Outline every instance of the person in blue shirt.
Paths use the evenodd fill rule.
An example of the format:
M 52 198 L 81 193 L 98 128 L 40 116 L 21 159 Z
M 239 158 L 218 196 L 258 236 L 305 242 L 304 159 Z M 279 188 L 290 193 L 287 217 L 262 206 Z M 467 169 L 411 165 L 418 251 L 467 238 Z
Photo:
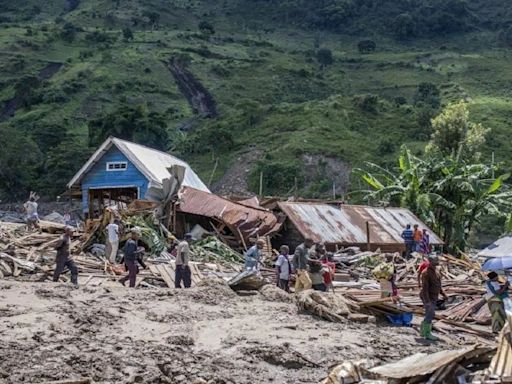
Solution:
M 261 261 L 263 254 L 263 250 L 265 243 L 263 239 L 258 239 L 255 245 L 249 248 L 245 254 L 245 264 L 244 266 L 246 270 L 259 270 L 259 265 Z
M 401 236 L 404 240 L 406 250 L 405 253 L 405 259 L 409 259 L 413 250 L 414 246 L 414 234 L 410 224 L 407 224 L 406 228 L 403 231 Z

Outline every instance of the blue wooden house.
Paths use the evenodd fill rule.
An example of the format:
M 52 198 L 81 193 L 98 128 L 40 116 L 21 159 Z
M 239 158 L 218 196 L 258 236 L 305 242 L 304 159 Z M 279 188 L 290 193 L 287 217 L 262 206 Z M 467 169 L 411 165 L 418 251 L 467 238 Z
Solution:
M 184 167 L 184 175 L 182 186 L 191 187 L 202 191 L 209 192 L 209 190 L 187 163 L 167 153 L 117 138 L 111 137 L 106 140 L 75 175 L 67 185 L 73 194 L 82 195 L 83 211 L 91 217 L 98 213 L 102 212 L 104 206 L 117 202 L 128 203 L 136 199 L 143 199 L 154 200 L 155 192 L 162 189 L 163 180 L 170 177 L 169 169 L 174 166 Z

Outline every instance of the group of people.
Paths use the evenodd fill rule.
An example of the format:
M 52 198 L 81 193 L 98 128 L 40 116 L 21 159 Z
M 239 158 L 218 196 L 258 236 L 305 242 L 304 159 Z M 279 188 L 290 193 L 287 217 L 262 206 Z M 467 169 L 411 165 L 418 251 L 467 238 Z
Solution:
M 123 248 L 123 256 L 120 262 L 124 264 L 127 274 L 117 281 L 124 286 L 128 280 L 130 287 L 135 287 L 136 283 L 136 277 L 139 272 L 139 266 L 145 269 L 146 265 L 143 258 L 145 252 L 145 248 L 139 244 L 141 234 L 141 230 L 137 227 L 130 228 L 130 236 L 126 241 Z M 53 277 L 53 281 L 57 282 L 67 266 L 71 275 L 71 281 L 74 285 L 78 285 L 78 269 L 70 254 L 70 243 L 74 232 L 74 228 L 70 226 L 66 226 L 63 234 L 53 248 L 57 251 L 56 260 L 56 265 Z M 190 288 L 191 284 L 191 273 L 189 265 L 190 257 L 190 243 L 192 240 L 192 234 L 186 234 L 183 240 L 177 243 L 172 252 L 176 258 L 175 279 L 175 288 Z M 118 251 L 120 239 L 123 232 L 123 225 L 119 219 L 115 219 L 112 223 L 108 224 L 106 228 L 106 256 L 112 264 L 116 263 L 118 256 Z
M 332 254 L 328 253 L 323 243 L 315 243 L 310 239 L 305 239 L 304 242 L 296 247 L 293 255 L 290 255 L 290 248 L 286 245 L 282 245 L 278 256 L 275 263 L 277 279 L 277 286 L 287 292 L 290 292 L 290 282 L 294 275 L 295 281 L 295 292 L 299 292 L 303 290 L 310 289 L 325 291 L 333 287 L 333 282 L 335 271 L 335 265 L 332 259 Z M 261 238 L 245 253 L 245 270 L 259 269 L 263 254 L 263 250 L 265 243 Z
M 407 224 L 401 235 L 404 241 L 405 245 L 405 258 L 408 259 L 410 258 L 412 252 L 416 252 L 428 255 L 432 250 L 430 242 L 430 237 L 427 229 L 420 229 L 418 224 L 415 224 L 412 229 L 410 224 Z

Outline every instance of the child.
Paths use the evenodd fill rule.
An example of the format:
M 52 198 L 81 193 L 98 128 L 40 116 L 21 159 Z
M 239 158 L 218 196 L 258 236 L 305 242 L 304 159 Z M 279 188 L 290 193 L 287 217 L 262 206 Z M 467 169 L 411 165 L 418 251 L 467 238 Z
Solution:
M 289 247 L 285 245 L 280 247 L 280 253 L 276 262 L 276 269 L 278 280 L 278 287 L 284 290 L 289 293 L 290 292 L 289 287 L 289 281 L 291 270 L 291 264 L 289 258 Z

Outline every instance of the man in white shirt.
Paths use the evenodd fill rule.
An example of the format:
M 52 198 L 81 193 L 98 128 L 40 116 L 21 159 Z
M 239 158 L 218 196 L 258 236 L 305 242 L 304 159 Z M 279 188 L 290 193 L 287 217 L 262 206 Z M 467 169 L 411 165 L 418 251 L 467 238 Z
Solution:
M 289 280 L 291 272 L 291 263 L 289 259 L 289 247 L 286 245 L 282 245 L 280 248 L 280 253 L 276 262 L 276 266 L 278 277 L 278 287 L 284 290 L 289 293 L 290 292 L 289 287 Z
M 191 273 L 190 268 L 188 264 L 190 259 L 190 245 L 189 245 L 192 240 L 192 235 L 188 233 L 184 235 L 184 240 L 179 243 L 177 247 L 176 260 L 175 283 L 175 288 L 182 288 L 181 283 L 183 281 L 184 288 L 190 288 L 191 284 Z
M 107 232 L 107 240 L 106 255 L 111 263 L 115 263 L 119 245 L 119 220 L 115 219 L 114 223 L 110 223 L 106 228 Z
M 35 198 L 31 195 L 30 199 L 24 205 L 27 215 L 26 221 L 27 223 L 27 229 L 30 230 L 33 228 L 38 228 L 39 226 L 38 205 Z

